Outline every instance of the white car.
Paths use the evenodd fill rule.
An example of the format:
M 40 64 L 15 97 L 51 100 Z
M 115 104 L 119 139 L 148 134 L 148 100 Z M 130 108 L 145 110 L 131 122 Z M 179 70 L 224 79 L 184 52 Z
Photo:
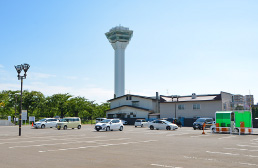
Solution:
M 56 127 L 57 123 L 58 123 L 58 119 L 52 118 L 46 118 L 39 120 L 40 121 L 34 123 L 33 126 L 33 127 L 37 129 L 38 128 L 43 128 L 41 129 L 48 128 L 52 128 Z
M 136 120 L 134 125 L 135 125 L 136 128 L 138 126 L 143 127 L 148 127 L 148 121 L 147 123 L 145 119 L 138 119 Z
M 149 123 L 149 127 L 151 130 L 155 129 L 159 130 L 160 129 L 172 130 L 170 129 L 174 130 L 179 128 L 178 127 L 177 125 L 165 120 L 156 120 L 154 121 Z
M 96 118 L 96 123 L 100 122 L 108 118 Z
M 121 120 L 123 124 L 123 125 L 127 125 L 129 123 L 127 121 L 123 120 Z
M 95 130 L 98 131 L 102 130 L 109 131 L 118 130 L 122 131 L 124 126 L 121 120 L 117 119 L 107 119 L 105 120 L 104 120 L 100 122 L 95 125 Z

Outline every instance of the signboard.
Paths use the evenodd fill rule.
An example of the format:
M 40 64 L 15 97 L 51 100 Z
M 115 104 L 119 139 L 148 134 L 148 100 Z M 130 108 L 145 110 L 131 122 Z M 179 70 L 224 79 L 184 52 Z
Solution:
M 29 116 L 29 122 L 33 121 L 34 123 L 35 121 L 35 116 Z
M 22 120 L 27 120 L 27 110 L 22 110 L 22 117 L 21 115 Z
M 11 121 L 11 116 L 8 116 L 8 121 Z

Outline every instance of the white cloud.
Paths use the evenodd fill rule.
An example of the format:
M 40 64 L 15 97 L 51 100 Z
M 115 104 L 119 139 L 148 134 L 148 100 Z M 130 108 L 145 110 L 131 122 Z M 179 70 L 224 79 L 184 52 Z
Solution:
M 0 68 L 4 68 L 4 66 L 0 64 Z
M 57 76 L 55 75 L 42 73 L 30 72 L 28 75 L 30 78 L 35 80 L 44 79 L 55 77 Z

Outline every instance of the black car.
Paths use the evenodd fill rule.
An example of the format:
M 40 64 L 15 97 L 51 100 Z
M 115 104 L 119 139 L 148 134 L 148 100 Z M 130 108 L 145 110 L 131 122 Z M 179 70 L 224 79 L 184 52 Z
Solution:
M 194 130 L 198 129 L 202 130 L 200 129 L 203 129 L 203 124 L 205 123 L 206 124 L 205 128 L 210 128 L 211 124 L 212 126 L 213 119 L 211 118 L 198 118 L 193 124 L 193 128 Z

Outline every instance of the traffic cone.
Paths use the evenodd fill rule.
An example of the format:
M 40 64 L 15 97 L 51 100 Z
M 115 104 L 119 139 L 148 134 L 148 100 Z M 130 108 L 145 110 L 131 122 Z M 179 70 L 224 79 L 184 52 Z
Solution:
M 205 134 L 204 129 L 206 125 L 204 122 L 203 126 L 203 130 L 202 134 Z

